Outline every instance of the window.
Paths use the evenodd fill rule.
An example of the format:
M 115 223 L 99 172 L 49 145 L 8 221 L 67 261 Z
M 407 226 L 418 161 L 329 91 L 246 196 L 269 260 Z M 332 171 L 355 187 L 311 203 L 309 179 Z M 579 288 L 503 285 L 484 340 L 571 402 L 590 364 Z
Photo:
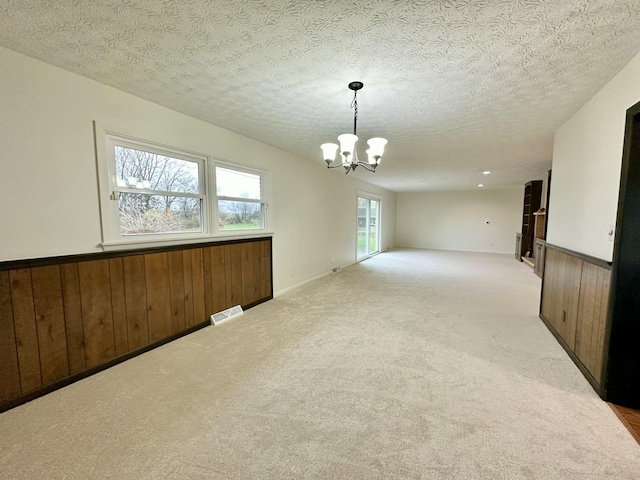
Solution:
M 106 164 L 100 165 L 101 171 L 109 173 L 100 176 L 101 189 L 107 192 L 108 198 L 101 197 L 103 229 L 103 241 L 115 241 L 128 239 L 180 237 L 207 232 L 207 213 L 205 179 L 206 158 L 144 142 L 137 141 L 106 133 Z
M 357 259 L 360 260 L 367 258 L 372 255 L 379 252 L 380 248 L 380 199 L 360 193 L 359 192 L 357 204 Z
M 204 228 L 203 215 L 203 206 L 205 197 L 202 192 L 200 177 L 200 162 L 183 158 L 178 158 L 174 155 L 152 152 L 115 144 L 114 149 L 116 176 L 116 183 L 114 191 L 118 197 L 120 235 L 137 235 L 188 232 L 202 232 Z
M 102 245 L 104 249 L 119 248 L 125 244 L 152 245 L 202 241 L 217 235 L 228 237 L 258 235 L 266 226 L 266 203 L 265 187 L 266 173 L 224 163 L 210 164 L 210 157 L 106 132 L 96 127 L 96 142 L 102 228 Z
M 226 165 L 216 167 L 216 195 L 218 219 L 218 230 L 223 231 L 258 229 L 265 229 L 265 209 L 266 205 L 264 197 L 264 173 Z

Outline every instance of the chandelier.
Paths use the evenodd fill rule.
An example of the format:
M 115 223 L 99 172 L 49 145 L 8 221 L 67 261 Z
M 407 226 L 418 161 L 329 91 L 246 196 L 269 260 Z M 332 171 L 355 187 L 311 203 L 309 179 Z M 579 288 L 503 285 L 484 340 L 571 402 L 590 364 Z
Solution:
M 356 134 L 358 114 L 357 91 L 363 88 L 363 82 L 353 81 L 347 87 L 355 93 L 350 107 L 354 109 L 354 121 L 353 134 L 346 133 L 338 136 L 339 146 L 334 143 L 325 143 L 320 146 L 323 152 L 323 156 L 328 168 L 333 168 L 344 167 L 346 175 L 360 166 L 371 172 L 375 172 L 376 168 L 380 163 L 387 140 L 383 138 L 372 138 L 367 141 L 369 147 L 366 151 L 368 158 L 367 162 L 359 161 L 357 152 L 356 143 L 358 139 Z M 333 165 L 338 148 L 340 149 L 341 163 Z

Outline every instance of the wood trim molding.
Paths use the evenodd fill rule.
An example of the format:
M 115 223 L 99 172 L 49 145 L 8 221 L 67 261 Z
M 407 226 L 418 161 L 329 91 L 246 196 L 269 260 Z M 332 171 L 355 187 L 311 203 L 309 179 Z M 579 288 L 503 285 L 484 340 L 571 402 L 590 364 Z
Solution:
M 606 269 L 611 270 L 612 262 L 607 261 L 602 259 L 578 252 L 562 247 L 552 244 L 542 239 L 538 239 L 538 241 L 545 244 L 547 248 L 550 248 L 556 250 L 584 261 Z
M 265 236 L 261 237 L 253 237 L 245 239 L 222 240 L 218 239 L 205 242 L 181 244 L 166 246 L 127 249 L 110 251 L 46 257 L 0 261 L 0 271 L 19 269 L 62 264 L 124 257 L 127 256 L 178 251 L 208 247 L 271 240 L 272 236 Z

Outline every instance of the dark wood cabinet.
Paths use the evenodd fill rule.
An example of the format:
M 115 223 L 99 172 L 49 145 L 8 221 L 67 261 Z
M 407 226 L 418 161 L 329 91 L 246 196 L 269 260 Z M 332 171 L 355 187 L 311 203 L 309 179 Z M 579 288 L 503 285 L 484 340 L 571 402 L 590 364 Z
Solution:
M 526 183 L 524 193 L 522 222 L 520 252 L 521 257 L 534 258 L 535 256 L 534 249 L 535 243 L 535 218 L 534 213 L 540 209 L 542 188 L 542 180 L 537 180 Z

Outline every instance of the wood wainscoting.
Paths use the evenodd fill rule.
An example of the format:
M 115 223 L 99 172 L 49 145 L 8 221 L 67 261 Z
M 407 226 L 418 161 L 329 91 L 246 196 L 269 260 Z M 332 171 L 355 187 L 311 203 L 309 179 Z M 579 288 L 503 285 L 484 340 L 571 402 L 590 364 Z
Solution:
M 535 246 L 534 269 L 534 273 L 541 278 L 543 278 L 544 274 L 545 259 L 546 251 L 546 242 L 540 238 L 535 238 Z
M 208 325 L 211 314 L 240 304 L 245 309 L 273 298 L 272 275 L 272 241 L 270 237 L 247 240 L 188 245 L 147 250 L 90 254 L 0 263 L 0 412 L 35 398 L 155 347 Z
M 540 316 L 599 394 L 604 397 L 605 391 L 607 348 L 607 319 L 611 269 L 610 265 L 606 262 L 547 244 L 542 288 Z

